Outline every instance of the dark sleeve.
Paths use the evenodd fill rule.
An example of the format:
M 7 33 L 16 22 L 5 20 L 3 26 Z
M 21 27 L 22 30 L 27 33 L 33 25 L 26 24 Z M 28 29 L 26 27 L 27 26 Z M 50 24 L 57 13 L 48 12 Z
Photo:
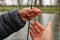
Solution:
M 11 11 L 13 12 L 9 12 L 0 16 L 0 40 L 1 40 L 7 37 L 11 34 L 18 31 L 19 30 L 24 27 L 25 23 L 19 16 L 17 11 Z

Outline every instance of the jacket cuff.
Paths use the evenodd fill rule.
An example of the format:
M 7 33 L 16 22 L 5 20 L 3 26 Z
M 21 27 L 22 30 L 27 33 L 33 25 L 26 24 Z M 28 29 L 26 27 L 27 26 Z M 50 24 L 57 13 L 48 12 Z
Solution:
M 24 26 L 26 22 L 22 20 L 20 16 L 19 15 L 17 10 L 9 12 L 8 11 L 9 18 L 17 25 L 13 27 L 15 32 L 24 27 Z

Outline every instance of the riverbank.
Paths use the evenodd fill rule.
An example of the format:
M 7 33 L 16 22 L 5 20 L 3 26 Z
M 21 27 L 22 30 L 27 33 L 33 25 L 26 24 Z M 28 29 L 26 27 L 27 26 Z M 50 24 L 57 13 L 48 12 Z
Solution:
M 58 9 L 55 7 L 40 7 L 42 8 L 38 8 L 42 10 L 42 12 L 47 13 L 54 13 L 58 12 Z M 21 7 L 17 6 L 13 7 L 15 6 L 3 6 L 5 7 L 0 7 L 0 11 L 4 12 L 2 11 L 8 11 L 16 9 L 21 9 L 26 7 Z

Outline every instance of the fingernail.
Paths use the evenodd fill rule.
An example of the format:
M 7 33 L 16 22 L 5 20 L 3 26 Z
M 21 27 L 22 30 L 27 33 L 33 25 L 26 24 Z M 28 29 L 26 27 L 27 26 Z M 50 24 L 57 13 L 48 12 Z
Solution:
M 36 20 L 35 25 L 38 23 Z
M 33 24 L 32 22 L 31 25 L 35 26 L 34 22 Z
M 41 11 L 38 12 L 41 13 Z
M 50 26 L 50 28 L 52 24 L 51 20 L 47 25 L 48 26 Z

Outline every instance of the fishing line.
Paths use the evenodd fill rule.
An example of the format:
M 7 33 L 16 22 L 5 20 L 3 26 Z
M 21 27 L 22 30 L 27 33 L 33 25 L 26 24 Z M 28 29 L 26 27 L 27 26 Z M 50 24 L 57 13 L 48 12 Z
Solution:
M 29 20 L 28 29 L 27 36 L 27 40 L 29 39 L 29 35 L 30 23 L 30 18 Z M 32 6 L 33 0 L 31 0 L 31 4 L 30 7 L 32 10 Z

